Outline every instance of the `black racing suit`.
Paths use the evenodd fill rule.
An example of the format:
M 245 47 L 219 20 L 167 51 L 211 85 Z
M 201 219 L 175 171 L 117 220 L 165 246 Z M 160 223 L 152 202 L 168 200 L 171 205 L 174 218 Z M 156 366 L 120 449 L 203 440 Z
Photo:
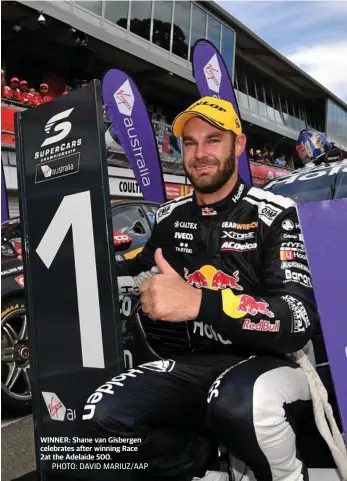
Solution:
M 170 201 L 158 209 L 152 235 L 141 253 L 134 259 L 127 262 L 128 275 L 135 279 L 138 274 L 151 271 L 154 266 L 154 251 L 161 246 L 165 258 L 182 277 L 194 287 L 203 289 L 200 311 L 195 321 L 176 323 L 152 321 L 144 316 L 143 320 L 148 342 L 165 361 L 138 366 L 133 373 L 108 381 L 101 400 L 96 403 L 92 426 L 98 433 L 140 437 L 142 441 L 139 451 L 140 458 L 150 464 L 146 473 L 149 479 L 188 479 L 203 473 L 211 459 L 216 441 L 221 442 L 236 456 L 252 467 L 259 481 L 284 480 L 296 481 L 302 478 L 303 465 L 295 451 L 295 435 L 287 406 L 297 413 L 297 404 L 309 403 L 310 395 L 305 376 L 286 355 L 302 348 L 310 340 L 312 328 L 317 316 L 313 291 L 300 227 L 294 201 L 256 188 L 251 188 L 238 179 L 233 191 L 223 200 L 213 205 L 199 207 L 193 194 Z M 274 411 L 278 417 L 278 422 L 274 421 Z

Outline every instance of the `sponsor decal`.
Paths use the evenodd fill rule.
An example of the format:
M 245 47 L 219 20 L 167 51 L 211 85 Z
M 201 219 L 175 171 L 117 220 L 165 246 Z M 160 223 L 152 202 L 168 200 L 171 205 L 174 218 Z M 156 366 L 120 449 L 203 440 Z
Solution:
M 159 219 L 165 215 L 169 214 L 171 210 L 171 205 L 167 205 L 169 206 L 164 206 L 158 209 L 157 211 L 157 215 L 158 219 Z
M 189 240 L 193 240 L 193 235 L 191 233 L 181 232 L 175 232 L 174 238 L 181 239 Z
M 297 259 L 303 260 L 307 261 L 307 258 L 305 254 L 300 251 L 293 250 L 289 249 L 281 249 L 280 254 L 280 260 L 285 261 L 291 261 Z
M 304 246 L 302 242 L 294 242 L 288 241 L 290 242 L 285 242 L 281 244 L 281 249 L 287 250 L 286 249 L 297 251 L 301 251 L 305 252 Z
M 259 216 L 259 218 L 263 220 L 266 219 L 267 219 L 272 222 L 278 215 L 282 212 L 281 209 L 277 209 L 276 207 L 265 205 L 261 210 Z
M 201 209 L 201 212 L 203 216 L 212 216 L 217 215 L 217 210 L 216 212 L 213 208 L 207 207 L 205 207 Z
M 3 318 L 8 314 L 11 312 L 20 308 L 24 308 L 25 307 L 24 304 L 14 304 L 4 309 L 1 313 L 1 317 Z
M 294 223 L 289 219 L 287 219 L 282 222 L 282 228 L 287 231 L 290 231 L 294 229 Z
M 149 370 L 159 372 L 171 372 L 175 365 L 175 361 L 171 359 L 166 360 L 159 360 L 139 365 L 136 369 L 132 368 L 128 370 L 124 373 L 113 378 L 98 388 L 96 390 L 87 400 L 82 417 L 83 420 L 93 419 L 97 402 L 98 404 L 105 394 L 111 395 L 115 394 L 115 387 L 124 387 L 124 382 L 129 378 L 136 378 L 140 374 L 144 374 L 144 370 Z
M 126 243 L 130 243 L 132 239 L 131 237 L 125 234 L 122 234 L 118 232 L 114 232 L 113 239 L 115 246 L 117 246 Z
M 59 159 L 51 161 L 45 164 L 37 164 L 36 168 L 35 183 L 39 183 L 55 179 L 61 177 L 78 173 L 79 169 L 80 153 L 77 153 L 72 155 L 64 157 L 63 159 Z
M 222 107 L 221 106 L 214 103 L 210 103 L 209 101 L 199 101 L 193 106 L 205 105 L 215 109 L 222 112 L 226 112 L 226 110 Z M 220 121 L 219 123 L 221 123 Z
M 200 333 L 198 334 L 202 337 L 206 337 L 209 339 L 214 339 L 214 340 L 223 344 L 226 345 L 232 344 L 233 343 L 229 340 L 223 339 L 223 337 L 218 333 L 216 333 L 212 326 L 208 324 L 202 322 L 194 321 L 194 327 L 193 334 Z
M 235 242 L 231 241 L 233 242 L 224 242 L 221 247 L 219 251 L 229 251 L 242 252 L 249 251 L 253 250 L 257 248 L 257 243 L 247 243 L 243 244 Z
M 303 235 L 301 234 L 283 234 L 282 237 L 282 239 L 288 239 L 299 240 L 303 242 Z
M 310 273 L 309 267 L 301 263 L 294 261 L 290 262 L 286 261 L 282 261 L 281 265 L 281 269 L 299 269 L 304 270 L 309 273 Z
M 282 183 L 289 184 L 293 183 L 297 181 L 304 181 L 313 179 L 321 177 L 326 175 L 331 176 L 336 174 L 341 171 L 343 172 L 347 172 L 347 168 L 345 164 L 340 164 L 328 169 L 325 167 L 317 169 L 313 172 L 309 172 L 304 174 L 295 174 L 279 180 L 272 182 L 265 187 L 268 189 L 273 185 Z
M 222 75 L 216 53 L 214 54 L 204 67 L 203 70 L 208 86 L 211 90 L 217 94 L 219 93 L 221 82 Z
M 24 274 L 22 274 L 18 276 L 14 278 L 14 279 L 20 287 L 24 288 Z
M 133 92 L 130 85 L 129 80 L 126 80 L 121 86 L 114 94 L 114 99 L 118 108 L 119 112 L 124 115 L 131 116 L 134 105 L 135 100 Z
M 138 185 L 145 200 L 148 200 L 165 203 L 165 188 L 158 150 L 149 116 L 141 95 L 132 79 L 128 77 L 126 73 L 118 69 L 110 69 L 104 77 L 102 87 L 103 99 L 109 117 L 112 122 L 112 127 L 108 132 L 111 137 L 116 133 L 117 139 L 124 151 L 132 167 Z
M 67 409 L 65 406 L 56 394 L 52 392 L 42 392 L 43 397 L 49 414 L 51 419 L 58 421 L 64 421 L 66 417 L 67 421 L 72 421 L 76 420 L 76 411 L 72 409 Z
M 295 334 L 306 331 L 306 330 L 310 325 L 310 323 L 307 312 L 302 302 L 292 296 L 286 295 L 281 298 L 287 303 L 291 313 L 292 321 L 292 327 L 291 332 Z
M 232 198 L 232 199 L 235 203 L 239 200 L 241 196 L 245 186 L 243 185 L 245 184 L 241 184 L 239 187 L 238 191 L 237 192 Z
M 255 237 L 255 232 L 242 233 L 233 231 L 223 231 L 223 236 L 222 234 L 221 238 L 227 238 L 239 240 L 243 240 L 250 239 Z
M 176 246 L 175 249 L 178 252 L 191 254 L 193 253 L 191 248 L 189 248 L 189 244 L 187 243 L 180 243 L 179 247 Z
M 298 283 L 304 286 L 312 288 L 312 285 L 310 276 L 302 273 L 294 272 L 288 269 L 285 269 L 285 273 L 286 281 L 284 282 L 293 282 Z
M 242 327 L 243 330 L 252 330 L 268 332 L 279 332 L 280 328 L 280 320 L 276 320 L 274 324 L 269 321 L 265 320 L 260 320 L 260 321 L 256 323 L 255 322 L 248 318 L 244 320 Z
M 139 374 L 143 374 L 144 371 L 137 369 L 130 369 L 124 373 L 113 378 L 109 381 L 97 388 L 95 392 L 88 398 L 84 407 L 84 411 L 82 416 L 82 420 L 92 419 L 94 415 L 96 407 L 95 405 L 102 399 L 105 394 L 109 394 L 111 395 L 115 394 L 114 388 L 115 386 L 122 387 L 124 386 L 124 382 L 128 377 L 135 378 Z
M 222 228 L 230 228 L 240 230 L 248 230 L 253 229 L 258 227 L 258 222 L 254 222 L 246 224 L 241 224 L 233 222 L 223 222 L 222 224 Z
M 275 317 L 274 313 L 269 309 L 269 304 L 262 299 L 258 300 L 251 296 L 246 294 L 236 295 L 230 290 L 227 289 L 222 291 L 222 296 L 223 310 L 225 314 L 232 318 L 239 319 L 243 317 L 248 314 L 252 316 L 256 316 L 257 314 L 261 314 L 271 318 Z
M 219 394 L 219 392 L 218 388 L 224 376 L 231 370 L 243 363 L 255 357 L 256 356 L 250 356 L 250 357 L 230 367 L 220 374 L 215 380 L 211 386 L 209 390 L 207 401 L 209 404 L 213 398 L 217 398 Z
M 54 420 L 60 421 L 64 421 L 65 418 L 66 408 L 55 393 L 49 392 L 42 392 L 43 397 L 47 408 L 51 419 Z
M 239 301 L 236 311 L 247 313 L 253 316 L 257 315 L 259 313 L 267 316 L 271 318 L 275 317 L 273 312 L 268 309 L 269 305 L 266 301 L 258 301 L 251 296 L 243 294 L 239 296 Z
M 194 230 L 198 229 L 197 228 L 197 224 L 195 223 L 179 221 L 177 221 L 179 220 L 175 221 L 174 226 L 176 228 L 184 228 Z
M 235 271 L 232 275 L 227 274 L 220 270 L 217 270 L 214 266 L 206 265 L 191 273 L 190 274 L 188 268 L 184 268 L 184 277 L 189 284 L 195 287 L 200 288 L 208 288 L 214 290 L 219 290 L 229 288 L 242 291 L 243 287 L 239 283 L 239 271 Z
M 60 132 L 53 136 L 49 137 L 45 139 L 41 146 L 42 147 L 56 143 L 62 140 L 70 133 L 72 126 L 71 122 L 66 120 L 70 115 L 74 109 L 74 107 L 59 113 L 50 118 L 46 124 L 44 129 L 46 134 L 50 134 L 53 126 L 54 126 L 53 132 Z
M 60 113 L 52 117 L 46 124 L 45 129 L 46 134 L 52 134 L 52 127 L 54 132 L 58 134 L 46 138 L 41 145 L 41 147 L 49 147 L 38 151 L 34 153 L 34 159 L 38 160 L 42 163 L 63 158 L 75 153 L 78 147 L 82 146 L 82 138 L 75 139 L 71 139 L 67 142 L 63 140 L 69 135 L 72 128 L 72 125 L 70 121 L 66 120 L 75 108 L 71 108 Z M 42 175 L 46 174 L 47 178 L 49 175 L 49 169 L 45 167 L 42 171 Z M 57 144 L 59 145 L 52 145 Z
M 69 142 L 60 144 L 55 147 L 37 152 L 35 152 L 34 156 L 35 160 L 41 159 L 40 160 L 41 163 L 63 158 L 75 153 L 76 153 L 76 149 L 82 145 L 82 138 Z
M 176 361 L 169 359 L 167 360 L 159 360 L 146 363 L 139 366 L 140 367 L 149 370 L 159 372 L 171 372 L 174 368 Z
M 2 271 L 1 273 L 1 277 L 2 277 L 15 273 L 23 271 L 23 265 L 16 267 Z

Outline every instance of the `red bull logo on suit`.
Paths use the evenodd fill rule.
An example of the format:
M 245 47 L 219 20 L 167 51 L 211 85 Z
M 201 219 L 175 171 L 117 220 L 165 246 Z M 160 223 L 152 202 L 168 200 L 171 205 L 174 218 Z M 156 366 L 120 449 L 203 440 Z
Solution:
M 262 320 L 257 323 L 252 322 L 251 319 L 248 318 L 244 320 L 242 327 L 243 330 L 254 330 L 259 331 L 274 332 L 278 332 L 280 329 L 280 321 L 278 320 L 277 319 L 273 325 L 270 321 Z
M 186 267 L 184 270 L 184 276 L 187 282 L 195 287 L 200 288 L 208 288 L 213 290 L 217 290 L 229 288 L 242 291 L 243 287 L 239 283 L 239 271 L 235 271 L 232 275 L 227 274 L 221 270 L 218 270 L 214 267 L 210 265 L 205 265 L 191 273 L 189 271 Z

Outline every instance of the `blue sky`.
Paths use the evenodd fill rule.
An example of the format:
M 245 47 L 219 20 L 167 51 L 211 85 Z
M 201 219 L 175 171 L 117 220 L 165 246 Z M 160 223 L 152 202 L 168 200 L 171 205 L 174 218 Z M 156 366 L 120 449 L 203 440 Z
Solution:
M 300 0 L 292 1 L 217 1 L 221 6 L 273 47 L 327 88 L 347 103 L 347 1 L 343 0 L 339 1 L 304 1 Z

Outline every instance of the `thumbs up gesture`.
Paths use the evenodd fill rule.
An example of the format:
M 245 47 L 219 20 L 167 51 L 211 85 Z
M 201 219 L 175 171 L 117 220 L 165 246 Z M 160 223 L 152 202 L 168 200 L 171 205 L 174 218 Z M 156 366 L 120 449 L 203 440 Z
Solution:
M 140 286 L 142 309 L 152 320 L 161 320 L 171 322 L 181 322 L 194 319 L 198 316 L 202 295 L 202 291 L 193 287 L 186 283 L 183 279 L 171 266 L 164 257 L 161 249 L 157 249 L 155 253 L 155 262 L 161 273 L 150 278 L 143 282 Z

